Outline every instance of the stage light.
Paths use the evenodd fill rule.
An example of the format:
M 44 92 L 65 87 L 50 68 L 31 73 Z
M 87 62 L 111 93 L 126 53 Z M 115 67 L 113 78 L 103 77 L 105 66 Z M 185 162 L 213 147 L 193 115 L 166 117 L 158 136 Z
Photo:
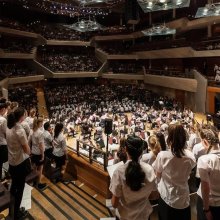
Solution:
M 209 3 L 211 4 L 206 4 L 205 7 L 202 7 L 198 8 L 197 13 L 196 12 L 195 18 L 207 17 L 214 16 L 219 16 L 220 14 L 220 3 Z
M 72 29 L 79 32 L 89 32 L 96 31 L 104 29 L 104 26 L 103 26 L 94 20 L 95 21 L 90 20 L 90 17 L 89 20 L 83 19 L 82 19 L 75 23 L 71 25 L 63 25 L 66 27 L 70 29 Z
M 137 1 L 142 9 L 145 13 L 155 11 L 166 10 L 178 8 L 189 7 L 190 3 L 190 0 L 137 0 Z
M 166 26 L 165 23 L 163 24 L 159 24 L 153 25 L 153 27 L 142 31 L 142 33 L 146 36 L 152 36 L 167 35 L 172 35 L 176 33 L 176 29 L 172 29 Z

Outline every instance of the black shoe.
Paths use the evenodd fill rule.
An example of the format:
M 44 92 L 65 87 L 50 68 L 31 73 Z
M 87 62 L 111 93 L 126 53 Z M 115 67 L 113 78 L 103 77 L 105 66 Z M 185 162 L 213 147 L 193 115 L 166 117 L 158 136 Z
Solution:
M 48 185 L 45 183 L 39 183 L 37 186 L 37 187 L 39 190 L 43 190 L 47 188 Z
M 15 219 L 19 220 L 23 219 L 30 213 L 23 208 L 21 208 L 18 213 L 17 216 L 17 218 Z

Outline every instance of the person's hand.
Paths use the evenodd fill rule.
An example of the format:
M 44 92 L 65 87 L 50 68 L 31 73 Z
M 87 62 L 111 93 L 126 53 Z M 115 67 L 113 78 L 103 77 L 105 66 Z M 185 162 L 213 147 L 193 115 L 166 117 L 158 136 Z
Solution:
M 206 219 L 209 220 L 213 220 L 212 214 L 211 211 L 209 211 L 205 213 Z
M 43 156 L 40 161 L 40 162 L 44 161 L 44 156 Z

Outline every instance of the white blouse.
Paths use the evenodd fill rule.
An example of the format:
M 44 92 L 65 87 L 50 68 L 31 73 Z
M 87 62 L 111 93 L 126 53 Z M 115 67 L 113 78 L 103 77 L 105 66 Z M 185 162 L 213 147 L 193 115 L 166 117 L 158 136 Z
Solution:
M 118 209 L 120 215 L 120 219 L 122 220 L 126 220 L 130 219 L 135 220 L 147 220 L 152 211 L 152 208 L 150 203 L 148 199 L 151 192 L 156 190 L 156 186 L 155 181 L 156 177 L 153 168 L 149 165 L 145 163 L 141 162 L 140 163 L 142 168 L 145 173 L 145 181 L 143 187 L 138 191 L 132 191 L 128 185 L 126 183 L 125 175 L 125 171 L 130 161 L 127 161 L 126 163 L 118 167 L 114 172 L 113 176 L 111 180 L 110 188 L 109 188 L 113 195 L 120 198 Z
M 32 146 L 31 151 L 32 154 L 37 155 L 41 155 L 41 151 L 39 145 L 42 144 L 43 148 L 45 148 L 44 143 L 44 139 L 43 132 L 39 129 L 35 130 L 37 131 L 31 133 L 30 137 Z
M 62 133 L 60 133 L 57 138 L 54 138 L 53 143 L 53 154 L 58 157 L 64 156 L 66 151 L 66 141 Z
M 179 209 L 183 209 L 188 207 L 190 202 L 188 181 L 191 171 L 196 165 L 196 161 L 193 155 L 188 149 L 184 151 L 185 155 L 181 159 L 173 155 L 171 151 L 162 151 L 158 154 L 156 159 L 152 166 L 157 173 L 161 173 L 161 178 L 158 184 L 158 190 L 161 196 L 165 203 L 174 208 Z
M 154 152 L 148 152 L 150 153 L 143 154 L 141 160 L 141 161 L 149 164 L 152 165 L 153 163 L 156 159 L 156 156 L 152 153 Z
M 8 160 L 10 165 L 15 166 L 19 165 L 21 163 L 30 156 L 23 151 L 23 145 L 28 145 L 28 142 L 27 137 L 25 131 L 19 122 L 13 128 L 9 129 L 7 127 L 6 133 L 6 137 L 8 149 Z
M 6 135 L 7 121 L 1 114 L 0 117 L 0 145 L 7 145 L 6 139 Z
M 220 150 L 216 151 L 211 151 L 211 153 L 202 156 L 198 159 L 197 170 L 202 181 L 208 182 L 209 184 L 210 190 L 209 201 L 209 205 L 212 206 L 220 206 Z M 197 193 L 202 199 L 201 189 L 201 184 Z

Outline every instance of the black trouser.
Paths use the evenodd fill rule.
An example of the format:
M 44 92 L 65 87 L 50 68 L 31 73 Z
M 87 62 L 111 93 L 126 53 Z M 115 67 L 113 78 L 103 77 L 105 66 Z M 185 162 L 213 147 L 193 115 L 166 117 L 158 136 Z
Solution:
M 52 159 L 53 157 L 53 153 L 52 155 L 53 149 L 54 148 L 48 148 L 50 149 L 46 149 L 44 152 L 45 157 L 49 158 L 47 159 Z
M 197 220 L 205 220 L 207 219 L 205 214 L 203 210 L 203 201 L 200 196 L 198 196 L 197 201 Z M 220 207 L 217 207 L 211 206 L 209 207 L 212 214 L 213 220 L 219 220 L 220 218 Z
M 14 220 L 17 220 L 18 218 L 18 214 L 22 198 L 25 184 L 25 179 L 27 175 L 25 171 L 26 170 L 26 166 L 25 163 L 22 163 L 16 166 L 13 166 L 9 165 L 9 171 L 11 175 L 12 181 L 10 192 L 11 194 L 14 198 Z
M 7 145 L 1 145 L 0 148 L 0 181 L 2 178 L 2 171 L 3 163 L 4 163 L 8 161 L 8 152 Z
M 182 209 L 176 209 L 171 207 L 164 202 L 163 199 L 160 198 L 159 201 L 159 208 L 158 210 L 159 220 L 191 220 L 191 213 L 190 206 L 186 208 Z

